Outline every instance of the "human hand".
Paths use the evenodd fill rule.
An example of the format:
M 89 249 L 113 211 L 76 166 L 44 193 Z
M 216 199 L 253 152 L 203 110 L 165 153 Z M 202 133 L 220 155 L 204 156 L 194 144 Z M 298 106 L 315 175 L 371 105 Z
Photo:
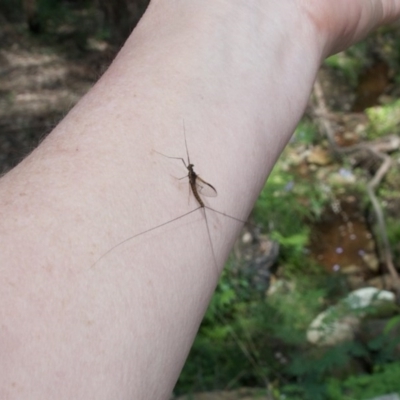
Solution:
M 392 22 L 400 17 L 400 0 L 340 0 L 331 1 L 321 0 L 305 0 L 300 2 L 300 6 L 304 9 L 311 21 L 326 40 L 325 52 L 325 56 L 341 51 L 360 40 L 374 29 L 384 24 Z

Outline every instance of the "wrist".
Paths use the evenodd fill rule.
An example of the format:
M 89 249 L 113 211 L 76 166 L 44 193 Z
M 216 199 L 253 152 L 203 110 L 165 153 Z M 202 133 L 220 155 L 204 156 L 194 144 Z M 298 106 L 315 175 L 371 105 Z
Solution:
M 278 2 L 253 2 L 249 4 L 237 1 L 189 2 L 169 2 L 158 0 L 151 3 L 148 11 L 126 44 L 123 54 L 128 55 L 142 64 L 146 58 L 145 79 L 150 80 L 151 91 L 157 85 L 156 91 L 161 91 L 163 96 L 167 93 L 171 101 L 161 106 L 173 120 L 210 118 L 209 110 L 219 111 L 218 120 L 226 114 L 225 124 L 233 123 L 235 114 L 268 123 L 266 109 L 272 113 L 279 108 L 286 114 L 288 107 L 294 114 L 296 123 L 304 108 L 324 51 L 324 43 L 317 34 L 315 26 L 305 17 L 300 8 Z

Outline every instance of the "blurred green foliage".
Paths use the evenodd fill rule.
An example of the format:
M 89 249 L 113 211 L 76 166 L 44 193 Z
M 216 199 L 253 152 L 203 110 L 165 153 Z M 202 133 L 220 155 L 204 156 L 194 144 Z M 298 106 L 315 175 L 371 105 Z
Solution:
M 344 76 L 350 86 L 354 88 L 356 86 L 360 72 L 364 66 L 368 51 L 368 47 L 366 42 L 362 42 L 353 46 L 345 52 L 341 52 L 331 56 L 324 60 L 324 64 L 329 67 L 336 70 L 336 71 Z
M 376 366 L 371 374 L 352 375 L 344 380 L 333 379 L 329 380 L 327 390 L 328 400 L 348 400 L 371 399 L 386 394 L 396 393 L 400 395 L 399 383 L 400 369 L 400 362 L 394 362 Z
M 376 368 L 371 374 L 360 373 L 364 364 L 379 366 L 392 365 L 394 349 L 399 343 L 383 333 L 366 343 L 357 339 L 331 347 L 321 348 L 312 346 L 305 341 L 307 328 L 316 315 L 346 295 L 348 288 L 345 277 L 328 275 L 315 262 L 311 261 L 307 251 L 310 221 L 318 221 L 324 209 L 334 196 L 336 191 L 343 192 L 344 186 L 330 186 L 311 173 L 304 176 L 297 173 L 296 165 L 290 161 L 292 147 L 309 147 L 320 141 L 316 127 L 305 118 L 299 125 L 289 147 L 270 175 L 267 185 L 261 193 L 253 213 L 254 220 L 263 225 L 273 239 L 279 242 L 281 250 L 278 264 L 284 267 L 284 274 L 271 294 L 267 297 L 257 292 L 235 266 L 235 260 L 231 259 L 224 272 L 176 388 L 176 394 L 221 389 L 230 389 L 242 386 L 271 387 L 276 399 L 297 400 L 334 400 L 362 393 L 362 382 L 369 382 L 370 389 L 366 394 L 391 392 L 394 374 L 390 375 L 389 369 Z M 381 373 L 387 375 L 382 386 L 376 383 Z M 397 240 L 398 228 L 393 226 L 392 241 Z M 360 181 L 350 186 L 357 193 L 360 189 Z
M 366 113 L 369 119 L 368 137 L 371 139 L 375 139 L 384 136 L 388 134 L 392 134 L 396 133 L 399 129 L 400 123 L 400 100 L 397 100 L 381 106 L 372 107 L 366 110 Z

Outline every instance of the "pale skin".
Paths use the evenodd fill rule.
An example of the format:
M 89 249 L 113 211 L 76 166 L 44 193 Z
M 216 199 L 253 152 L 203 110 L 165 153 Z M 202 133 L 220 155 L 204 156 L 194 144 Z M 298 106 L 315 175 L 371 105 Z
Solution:
M 207 212 L 216 260 L 212 257 L 203 213 L 199 210 L 180 220 L 121 245 L 97 261 L 108 250 L 131 236 L 183 214 L 197 207 L 193 196 L 188 203 L 188 182 L 176 180 L 186 173 L 181 162 L 160 156 L 155 150 L 171 156 L 185 157 L 182 122 L 184 118 L 190 156 L 196 172 L 218 189 L 218 197 L 205 200 L 209 206 L 242 219 L 246 218 L 276 159 L 289 139 L 304 109 L 318 68 L 323 58 L 358 41 L 374 28 L 400 17 L 400 0 L 302 0 L 282 1 L 250 0 L 154 0 L 145 15 L 108 71 L 37 149 L 0 181 L 0 243 L 1 249 L 0 330 L 0 399 L 168 399 L 186 357 L 223 265 L 240 225 L 222 216 Z

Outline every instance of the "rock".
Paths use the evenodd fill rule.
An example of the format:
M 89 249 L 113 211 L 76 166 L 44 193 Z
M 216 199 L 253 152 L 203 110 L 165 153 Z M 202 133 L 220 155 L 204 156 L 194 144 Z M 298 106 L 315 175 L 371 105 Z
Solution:
M 332 307 L 320 314 L 314 319 L 307 331 L 307 339 L 309 343 L 321 346 L 333 346 L 338 343 L 345 341 L 351 340 L 354 338 L 355 332 L 361 322 L 358 317 L 354 315 L 351 315 L 339 317 L 334 314 L 339 314 L 339 313 L 336 307 Z
M 308 342 L 319 346 L 332 346 L 344 341 L 352 340 L 360 324 L 362 319 L 367 313 L 368 307 L 378 304 L 383 301 L 395 303 L 395 295 L 391 292 L 370 287 L 355 290 L 348 295 L 336 305 L 330 307 L 325 311 L 319 314 L 311 323 L 307 331 L 307 338 Z
M 391 292 L 384 290 L 379 290 L 373 287 L 365 287 L 354 291 L 349 294 L 344 301 L 351 309 L 356 310 L 368 307 L 381 301 L 395 302 L 395 295 Z

